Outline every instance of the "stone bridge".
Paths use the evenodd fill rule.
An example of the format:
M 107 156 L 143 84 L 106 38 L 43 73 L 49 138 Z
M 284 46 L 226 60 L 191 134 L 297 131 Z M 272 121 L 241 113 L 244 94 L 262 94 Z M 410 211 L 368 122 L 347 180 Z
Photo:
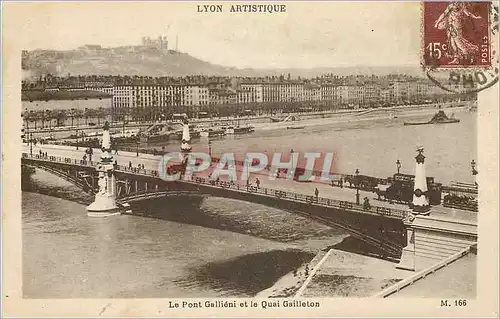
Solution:
M 251 186 L 223 181 L 216 181 L 201 177 L 194 177 L 188 181 L 166 181 L 160 178 L 157 171 L 146 169 L 130 168 L 115 164 L 114 168 L 115 184 L 114 189 L 117 203 L 119 206 L 133 202 L 175 194 L 191 194 L 195 193 L 246 201 L 274 207 L 318 221 L 331 227 L 338 227 L 348 232 L 353 236 L 375 247 L 381 256 L 392 259 L 400 259 L 404 245 L 407 241 L 404 221 L 409 217 L 409 211 L 375 206 L 365 207 L 356 203 L 306 195 L 277 189 Z M 98 181 L 98 173 L 96 167 L 98 163 L 61 157 L 23 154 L 21 163 L 44 170 L 60 177 L 76 185 L 86 192 L 95 193 L 99 192 Z

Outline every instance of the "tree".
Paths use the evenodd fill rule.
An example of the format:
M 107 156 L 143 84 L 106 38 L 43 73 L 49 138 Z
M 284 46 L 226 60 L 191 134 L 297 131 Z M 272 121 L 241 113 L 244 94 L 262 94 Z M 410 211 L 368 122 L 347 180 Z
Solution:
M 54 114 L 53 110 L 44 110 L 45 121 L 48 122 L 48 128 L 51 128 L 52 126 L 52 119 L 55 117 Z
M 71 108 L 68 113 L 68 115 L 71 119 L 71 126 L 74 126 L 74 119 L 76 114 L 76 110 L 75 108 Z
M 48 110 L 41 110 L 39 115 L 42 122 L 42 128 L 45 128 L 45 122 L 48 118 L 47 115 Z
M 96 124 L 100 125 L 100 120 L 105 117 L 105 112 L 103 107 L 99 107 L 96 111 L 95 109 L 95 115 L 97 118 L 98 123 Z
M 139 106 L 137 106 L 132 109 L 132 118 L 134 121 L 138 121 L 139 119 L 140 113 Z
M 83 114 L 84 119 L 85 117 L 85 125 L 88 125 L 88 119 L 90 114 L 90 110 L 87 108 L 85 108 Z
M 77 125 L 80 125 L 81 119 L 82 117 L 83 119 L 83 111 L 80 109 L 75 109 L 74 111 L 74 115 L 73 115 L 76 120 L 77 118 Z
M 38 128 L 37 127 L 37 121 L 39 118 L 39 113 L 35 111 L 31 110 L 29 112 L 29 120 L 30 122 L 34 122 L 34 129 Z
M 65 121 L 67 117 L 66 112 L 64 110 L 60 110 L 58 111 L 54 110 L 56 114 L 55 115 L 56 121 L 57 121 L 56 125 L 57 127 L 62 126 L 64 126 Z

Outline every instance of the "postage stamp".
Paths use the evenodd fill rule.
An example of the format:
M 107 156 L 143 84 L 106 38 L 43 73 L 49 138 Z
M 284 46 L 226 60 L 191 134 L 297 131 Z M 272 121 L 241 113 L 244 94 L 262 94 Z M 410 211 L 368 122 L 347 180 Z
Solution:
M 490 6 L 490 2 L 423 2 L 423 37 L 423 61 L 425 66 L 430 67 L 452 68 L 475 67 L 482 67 L 491 66 L 491 55 L 489 14 Z
M 429 80 L 445 91 L 463 94 L 473 94 L 493 86 L 498 80 L 498 5 L 492 2 L 455 2 L 423 2 L 421 10 L 421 63 Z

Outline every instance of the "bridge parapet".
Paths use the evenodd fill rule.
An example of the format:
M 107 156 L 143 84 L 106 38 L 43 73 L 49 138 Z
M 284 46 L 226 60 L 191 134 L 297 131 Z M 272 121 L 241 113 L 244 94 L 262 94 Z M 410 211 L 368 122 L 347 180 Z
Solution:
M 293 201 L 297 201 L 317 205 L 347 210 L 360 213 L 386 216 L 403 220 L 408 216 L 409 212 L 404 210 L 382 207 L 369 205 L 369 206 L 359 205 L 353 202 L 345 201 L 307 195 L 292 192 L 261 187 L 243 185 L 224 181 L 216 181 L 200 177 L 196 177 L 189 183 L 203 184 L 209 186 L 229 189 L 236 191 L 245 192 L 280 198 Z
M 95 167 L 98 162 L 89 161 L 83 160 L 79 160 L 72 158 L 67 157 L 45 156 L 36 154 L 34 155 L 30 155 L 27 153 L 22 153 L 22 158 L 25 159 L 32 160 L 49 162 L 54 163 L 61 163 L 65 164 L 81 166 L 90 167 Z

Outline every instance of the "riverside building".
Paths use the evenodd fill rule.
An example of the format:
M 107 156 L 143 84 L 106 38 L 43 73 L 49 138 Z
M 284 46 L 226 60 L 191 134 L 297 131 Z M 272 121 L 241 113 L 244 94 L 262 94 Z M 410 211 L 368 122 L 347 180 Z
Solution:
M 171 77 L 153 78 L 149 77 L 111 76 L 76 76 L 65 78 L 48 76 L 41 78 L 34 82 L 23 81 L 23 91 L 37 90 L 56 91 L 96 91 L 112 95 L 112 107 L 115 118 L 119 120 L 160 120 L 177 113 L 189 113 L 194 115 L 198 112 L 216 112 L 225 108 L 228 114 L 235 111 L 270 105 L 275 109 L 289 110 L 312 109 L 319 110 L 348 108 L 371 107 L 438 102 L 453 99 L 463 99 L 463 97 L 455 97 L 454 92 L 447 92 L 432 84 L 428 79 L 403 75 L 373 76 L 336 76 L 329 75 L 308 79 L 286 77 L 225 77 L 189 76 L 177 78 Z M 459 87 L 454 91 L 460 91 Z

